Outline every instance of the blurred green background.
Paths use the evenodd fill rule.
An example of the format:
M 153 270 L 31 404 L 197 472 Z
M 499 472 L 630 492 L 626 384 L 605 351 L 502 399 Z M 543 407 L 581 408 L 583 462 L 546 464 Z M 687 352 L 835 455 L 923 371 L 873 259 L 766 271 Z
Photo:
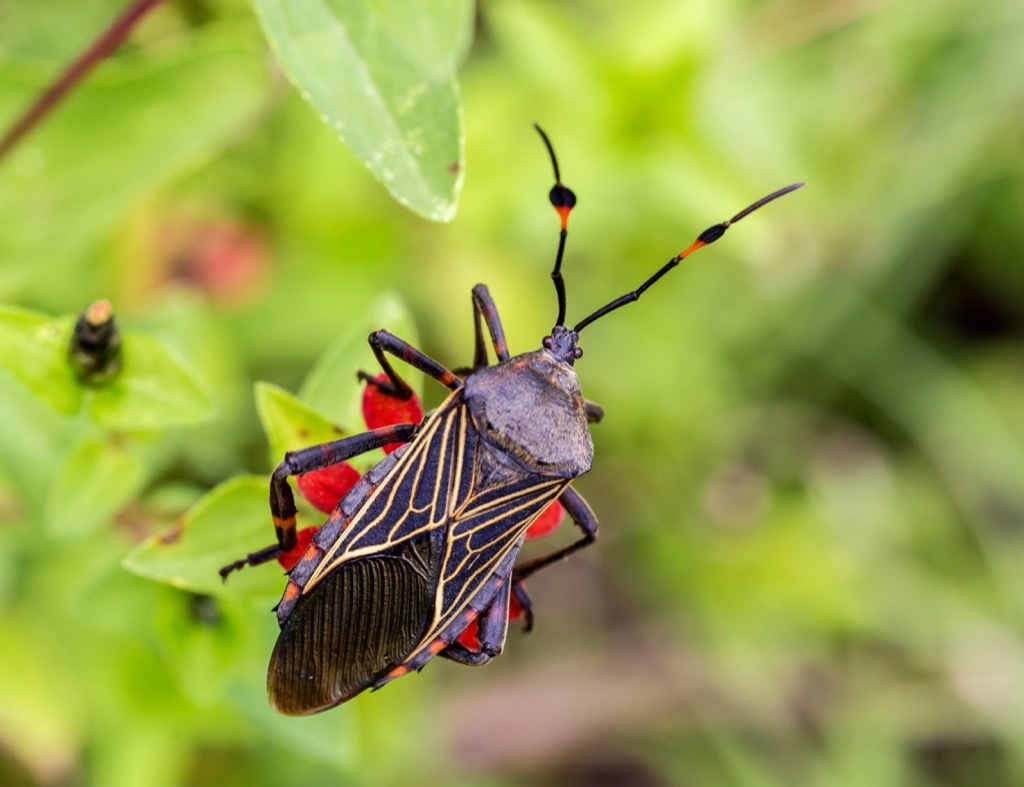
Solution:
M 153 13 L 123 49 L 0 164 L 0 302 L 63 315 L 110 297 L 125 329 L 157 337 L 212 393 L 217 414 L 202 426 L 107 438 L 143 459 L 128 483 L 109 472 L 95 486 L 115 490 L 116 511 L 62 498 L 56 470 L 90 425 L 50 410 L 4 372 L 0 387 L 0 784 L 126 784 L 1007 785 L 1024 783 L 1024 461 L 1024 6 L 1018 0 L 681 2 L 507 0 L 480 4 L 471 48 L 460 68 L 467 162 L 459 215 L 449 224 L 428 223 L 395 203 L 282 78 L 245 3 L 180 0 Z M 556 314 L 549 274 L 558 228 L 546 198 L 552 173 L 531 121 L 552 135 L 566 183 L 579 194 L 565 266 L 571 321 L 635 285 L 704 230 L 770 190 L 801 179 L 808 187 L 754 215 L 630 306 L 586 330 L 578 370 L 585 395 L 605 406 L 592 473 L 577 483 L 603 522 L 597 545 L 530 581 L 538 625 L 528 637 L 513 628 L 504 655 L 480 671 L 442 662 L 314 719 L 276 717 L 262 688 L 276 624 L 265 597 L 201 597 L 127 573 L 119 562 L 141 540 L 165 529 L 215 484 L 242 472 L 266 474 L 271 464 L 251 393 L 258 379 L 295 391 L 316 360 L 381 293 L 392 291 L 410 306 L 424 350 L 452 367 L 469 363 L 472 342 L 469 288 L 484 280 L 496 297 L 513 351 L 535 350 Z M 0 0 L 0 126 L 12 120 L 124 5 L 120 0 L 85 0 L 59 10 L 33 0 Z M 237 544 L 238 555 L 271 543 L 269 513 L 263 541 Z M 77 509 L 96 526 L 69 527 Z

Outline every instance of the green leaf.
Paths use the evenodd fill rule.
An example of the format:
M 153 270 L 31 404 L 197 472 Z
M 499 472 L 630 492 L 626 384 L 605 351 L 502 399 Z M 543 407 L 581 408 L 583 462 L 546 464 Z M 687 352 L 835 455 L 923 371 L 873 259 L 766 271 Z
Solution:
M 0 410 L 3 414 L 3 437 L 0 441 L 0 498 L 20 500 L 24 509 L 13 516 L 14 521 L 23 516 L 38 526 L 44 519 L 44 512 L 55 467 L 67 451 L 67 447 L 83 429 L 83 424 L 54 410 L 10 374 L 0 370 Z M 12 516 L 0 516 L 10 525 Z M 5 528 L 0 527 L 0 539 Z
M 90 413 L 94 420 L 104 426 L 116 429 L 141 430 L 199 423 L 209 418 L 214 410 L 211 400 L 194 376 L 183 368 L 163 346 L 146 335 L 129 334 L 124 336 L 122 346 L 123 368 L 121 373 L 109 383 L 96 391 L 90 405 Z
M 139 493 L 146 480 L 146 465 L 140 458 L 108 440 L 88 437 L 77 444 L 65 457 L 51 485 L 46 504 L 45 517 L 48 531 L 55 536 L 79 537 L 89 533 L 108 521 L 125 505 Z
M 470 0 L 305 0 L 251 0 L 279 60 L 301 94 L 400 203 L 431 220 L 446 221 L 453 218 L 464 169 L 461 113 L 454 67 L 468 41 L 474 10 Z
M 266 694 L 266 674 L 262 671 L 251 671 L 244 675 L 235 677 L 244 682 L 244 691 L 238 691 L 235 696 L 235 705 L 266 738 L 285 748 L 292 756 L 298 755 L 320 765 L 350 773 L 359 773 L 352 770 L 355 765 L 366 761 L 361 747 L 363 730 L 358 712 L 345 711 L 300 717 L 291 717 L 269 710 Z M 263 653 L 269 653 L 274 644 L 272 639 L 263 646 Z
M 473 30 L 474 3 L 462 0 L 363 0 L 383 30 L 388 31 L 394 41 L 400 42 L 405 54 L 422 68 L 439 73 L 453 73 L 471 46 Z
M 162 652 L 188 698 L 199 707 L 210 707 L 219 703 L 226 689 L 234 679 L 245 654 L 263 646 L 251 619 L 252 608 L 250 604 L 235 604 L 198 594 L 167 594 L 153 614 L 153 628 Z
M 221 582 L 219 568 L 241 558 L 256 545 L 272 543 L 274 538 L 268 504 L 268 483 L 265 477 L 239 476 L 220 484 L 204 497 L 168 531 L 148 539 L 125 557 L 122 564 L 126 569 L 144 577 L 169 584 L 179 588 L 218 597 L 237 597 L 256 598 L 271 603 L 279 597 L 283 587 L 281 571 L 274 565 L 242 570 L 232 574 L 229 582 Z
M 418 334 L 413 317 L 402 301 L 394 293 L 386 293 L 376 300 L 368 310 L 351 321 L 346 330 L 322 356 L 307 376 L 300 389 L 299 397 L 312 407 L 355 432 L 363 431 L 364 427 L 361 412 L 363 385 L 357 381 L 356 373 L 361 370 L 376 374 L 381 370 L 366 339 L 372 331 L 384 328 L 414 346 L 418 345 Z M 398 362 L 398 372 L 422 399 L 423 375 Z
M 82 390 L 72 372 L 67 360 L 67 349 L 74 321 L 68 317 L 54 319 L 38 313 L 14 307 L 0 307 L 0 364 L 42 401 L 62 413 L 70 414 L 78 411 L 82 398 Z
M 256 408 L 268 440 L 271 464 L 276 465 L 284 456 L 286 452 L 340 438 L 347 432 L 286 391 L 272 384 L 259 382 L 255 387 Z M 355 383 L 353 375 L 353 388 Z

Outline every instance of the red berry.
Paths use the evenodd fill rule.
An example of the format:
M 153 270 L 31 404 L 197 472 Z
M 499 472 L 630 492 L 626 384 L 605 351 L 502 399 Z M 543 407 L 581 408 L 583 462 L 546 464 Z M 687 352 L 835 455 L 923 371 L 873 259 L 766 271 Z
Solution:
M 384 393 L 378 386 L 368 383 L 363 393 L 362 406 L 362 414 L 367 427 L 371 429 L 406 423 L 418 424 L 423 418 L 423 409 L 418 397 L 414 393 L 407 401 Z M 389 454 L 400 447 L 403 443 L 392 443 L 382 447 L 384 452 Z M 387 374 L 381 373 L 375 379 L 382 382 L 388 382 Z
M 300 530 L 297 534 L 297 543 L 292 549 L 277 556 L 277 561 L 286 571 L 290 571 L 301 558 L 307 549 L 318 527 L 310 527 Z
M 508 618 L 510 622 L 518 619 L 522 616 L 523 610 L 515 593 L 513 592 L 510 597 L 509 617 Z
M 460 635 L 457 639 L 458 642 L 468 649 L 474 652 L 478 652 L 480 647 L 478 636 L 478 623 L 475 618 Z M 510 622 L 518 619 L 522 616 L 522 608 L 514 592 L 510 599 L 509 614 L 508 619 Z
M 555 530 L 561 523 L 564 513 L 564 509 L 560 502 L 556 499 L 545 508 L 537 519 L 531 524 L 526 533 L 526 538 L 531 539 L 540 538 L 549 534 Z
M 348 462 L 318 470 L 308 472 L 297 476 L 297 484 L 301 493 L 314 507 L 325 513 L 331 513 L 341 499 L 359 479 L 360 475 Z

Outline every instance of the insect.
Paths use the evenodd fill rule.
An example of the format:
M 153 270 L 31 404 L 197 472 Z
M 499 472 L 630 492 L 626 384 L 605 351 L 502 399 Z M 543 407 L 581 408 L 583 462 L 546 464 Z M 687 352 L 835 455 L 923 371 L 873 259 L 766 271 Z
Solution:
M 333 465 L 395 441 L 406 444 L 371 468 L 340 501 L 291 572 L 277 614 L 281 629 L 269 666 L 268 689 L 273 707 L 286 714 L 311 714 L 336 706 L 368 688 L 376 689 L 439 656 L 467 665 L 482 665 L 503 651 L 512 594 L 524 610 L 527 631 L 533 618 L 522 580 L 594 542 L 598 519 L 570 482 L 591 470 L 593 447 L 588 424 L 601 418 L 600 408 L 584 400 L 573 365 L 582 356 L 578 335 L 594 321 L 635 300 L 687 256 L 720 238 L 732 223 L 804 184 L 793 184 L 762 198 L 726 221 L 712 226 L 638 287 L 606 304 L 570 327 L 566 327 L 566 292 L 561 267 L 575 194 L 562 184 L 557 159 L 547 135 L 537 126 L 551 159 L 556 181 L 548 196 L 560 219 L 560 236 L 552 273 L 558 309 L 555 325 L 538 350 L 511 357 L 494 300 L 482 283 L 472 290 L 475 342 L 472 368 L 464 379 L 386 330 L 372 332 L 368 341 L 387 379 L 359 376 L 388 395 L 407 398 L 413 394 L 386 356 L 395 356 L 451 390 L 446 399 L 420 423 L 389 426 L 286 454 L 270 480 L 270 504 L 278 543 L 223 568 L 221 574 L 270 561 L 296 544 L 296 505 L 287 478 Z M 570 544 L 539 557 L 516 564 L 528 526 L 557 498 L 583 534 Z M 479 647 L 474 650 L 456 640 L 472 622 L 477 622 Z M 485 327 L 498 363 L 489 366 Z

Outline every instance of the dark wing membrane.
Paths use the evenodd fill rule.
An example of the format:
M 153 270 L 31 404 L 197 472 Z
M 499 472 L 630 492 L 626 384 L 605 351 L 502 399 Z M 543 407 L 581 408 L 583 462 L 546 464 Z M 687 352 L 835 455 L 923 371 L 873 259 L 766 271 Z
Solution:
M 309 595 L 302 598 L 283 627 L 271 659 L 268 677 L 268 690 L 272 704 L 280 712 L 291 715 L 312 714 L 341 703 L 368 686 L 383 673 L 397 665 L 422 637 L 424 627 L 431 617 L 433 596 L 421 564 L 400 556 L 363 558 L 344 564 L 316 585 Z

